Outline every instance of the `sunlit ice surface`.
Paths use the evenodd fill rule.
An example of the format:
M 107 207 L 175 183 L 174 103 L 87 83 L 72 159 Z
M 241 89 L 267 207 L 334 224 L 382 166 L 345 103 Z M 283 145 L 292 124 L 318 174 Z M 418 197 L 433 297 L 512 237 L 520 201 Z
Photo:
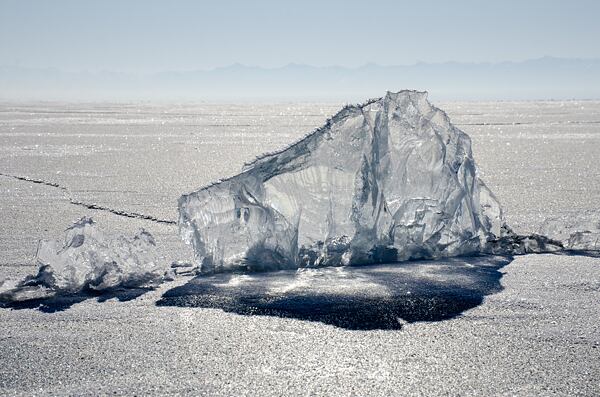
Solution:
M 64 394 L 99 387 L 97 378 L 113 385 L 101 390 L 173 390 L 173 386 L 212 390 L 226 386 L 223 376 L 243 382 L 245 390 L 260 391 L 266 381 L 282 392 L 305 391 L 307 376 L 313 379 L 314 390 L 347 391 L 386 395 L 405 388 L 430 394 L 444 389 L 460 391 L 466 377 L 472 386 L 489 394 L 519 390 L 533 394 L 550 385 L 559 393 L 597 393 L 597 323 L 598 260 L 593 258 L 542 255 L 521 257 L 500 269 L 502 290 L 484 297 L 484 302 L 446 322 L 408 324 L 400 317 L 404 333 L 351 333 L 321 321 L 300 322 L 275 316 L 244 316 L 196 307 L 155 307 L 173 286 L 125 302 L 96 304 L 91 299 L 52 315 L 29 310 L 1 311 L 4 326 L 2 384 L 6 390 L 46 390 Z M 343 104 L 328 104 L 162 105 L 144 104 L 4 104 L 0 124 L 0 164 L 4 173 L 38 179 L 68 187 L 72 196 L 82 202 L 177 221 L 176 198 L 217 179 L 238 173 L 244 163 L 264 152 L 280 149 L 319 125 Z M 599 196 L 600 103 L 587 101 L 537 102 L 441 103 L 431 102 L 446 111 L 454 124 L 471 136 L 473 153 L 485 181 L 504 207 L 507 222 L 520 233 L 538 232 L 546 219 L 595 209 Z M 39 239 L 56 239 L 71 222 L 87 215 L 117 233 L 131 237 L 141 226 L 151 231 L 167 260 L 192 260 L 189 248 L 180 242 L 176 226 L 120 216 L 71 204 L 61 189 L 0 176 L 2 223 L 0 238 L 3 253 L 0 277 L 17 278 L 36 271 L 35 254 Z M 230 282 L 245 289 L 241 275 L 220 275 L 219 289 Z M 54 347 L 41 354 L 36 339 Z M 345 382 L 332 384 L 326 374 L 334 374 Z M 536 377 L 529 376 L 532 362 L 539 363 Z M 167 380 L 163 375 L 174 368 L 179 370 Z M 234 352 L 236 364 L 223 360 Z M 289 282 L 300 292 L 294 275 Z M 147 346 L 160 346 L 160 354 Z M 256 346 L 267 346 L 258 355 Z M 274 293 L 286 291 L 280 284 Z M 71 371 L 57 370 L 68 364 Z M 38 376 L 45 371 L 53 378 Z

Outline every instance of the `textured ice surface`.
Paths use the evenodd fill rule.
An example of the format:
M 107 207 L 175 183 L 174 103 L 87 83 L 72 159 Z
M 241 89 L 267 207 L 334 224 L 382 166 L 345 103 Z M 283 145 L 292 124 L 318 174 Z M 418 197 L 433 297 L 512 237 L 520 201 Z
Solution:
M 25 300 L 51 297 L 58 293 L 69 294 L 90 291 L 103 291 L 118 288 L 129 288 L 145 286 L 160 282 L 169 276 L 168 266 L 159 262 L 154 239 L 149 232 L 142 230 L 131 239 L 107 233 L 98 228 L 91 218 L 82 218 L 66 230 L 64 240 L 40 241 L 36 258 L 40 267 L 37 275 L 27 277 L 12 288 L 2 293 L 1 300 Z
M 589 210 L 571 214 L 549 218 L 541 226 L 540 233 L 556 240 L 561 241 L 563 246 L 567 249 L 576 250 L 600 250 L 600 211 L 596 210 Z
M 402 91 L 356 106 L 347 106 L 330 119 L 325 125 L 284 150 L 261 157 L 246 166 L 240 174 L 181 197 L 179 203 L 181 237 L 193 245 L 199 265 L 204 272 L 238 269 L 258 270 L 398 261 L 421 258 L 437 258 L 476 253 L 486 251 L 488 242 L 500 236 L 503 224 L 501 208 L 494 196 L 478 177 L 468 136 L 451 124 L 446 114 L 429 103 L 424 92 Z

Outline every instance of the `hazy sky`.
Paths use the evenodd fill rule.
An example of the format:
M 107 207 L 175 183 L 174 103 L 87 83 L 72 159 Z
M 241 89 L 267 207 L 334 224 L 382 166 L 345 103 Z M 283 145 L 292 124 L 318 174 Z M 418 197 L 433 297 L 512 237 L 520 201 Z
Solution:
M 140 0 L 62 1 L 0 0 L 0 65 L 16 65 L 34 67 L 55 67 L 66 70 L 103 70 L 149 72 L 164 70 L 208 69 L 237 62 L 250 65 L 274 67 L 290 63 L 355 66 L 370 62 L 382 64 L 409 64 L 418 62 L 523 60 L 547 55 L 561 57 L 600 58 L 600 22 L 600 1 L 569 0 L 561 1 L 474 1 L 385 1 L 325 1 L 225 1 L 156 1 Z

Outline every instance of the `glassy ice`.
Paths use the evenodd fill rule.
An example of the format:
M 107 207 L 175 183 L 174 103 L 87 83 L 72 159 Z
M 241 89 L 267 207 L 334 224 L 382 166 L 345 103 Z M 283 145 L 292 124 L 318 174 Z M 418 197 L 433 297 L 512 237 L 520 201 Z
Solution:
M 478 177 L 469 136 L 451 124 L 447 114 L 428 103 L 425 92 L 402 91 L 356 106 L 347 106 L 329 120 L 325 125 L 284 150 L 261 157 L 246 166 L 240 174 L 181 197 L 179 203 L 181 235 L 193 245 L 198 263 L 204 272 L 238 269 L 257 270 L 371 263 L 457 256 L 485 251 L 487 242 L 500 236 L 503 224 L 501 208 L 494 196 Z

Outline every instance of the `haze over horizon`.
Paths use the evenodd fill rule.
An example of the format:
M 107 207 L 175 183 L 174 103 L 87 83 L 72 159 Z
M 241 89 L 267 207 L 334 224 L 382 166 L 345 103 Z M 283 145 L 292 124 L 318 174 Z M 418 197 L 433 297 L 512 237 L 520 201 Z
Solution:
M 163 73 L 179 73 L 210 72 L 236 68 L 241 68 L 267 70 L 276 70 L 289 68 L 302 67 L 320 69 L 333 69 L 356 70 L 371 67 L 393 68 L 396 67 L 416 67 L 426 65 L 453 65 L 490 66 L 508 64 L 516 64 L 525 62 L 550 60 L 596 62 L 600 61 L 600 57 L 575 57 L 571 58 L 565 57 L 558 57 L 550 55 L 545 55 L 539 57 L 516 60 L 490 61 L 459 61 L 451 60 L 435 62 L 427 62 L 419 60 L 412 62 L 388 64 L 375 62 L 367 62 L 353 66 L 348 66 L 336 64 L 320 65 L 316 65 L 308 63 L 294 62 L 289 62 L 278 65 L 266 66 L 259 65 L 240 62 L 236 62 L 205 68 L 173 69 L 165 69 L 153 71 L 126 71 L 111 69 L 88 69 L 72 70 L 53 66 L 39 67 L 26 66 L 13 64 L 0 64 L 0 68 L 16 70 L 36 70 L 38 71 L 49 70 L 72 74 L 84 73 L 95 74 L 109 73 L 123 75 L 142 76 L 157 75 Z
M 600 12 L 600 2 L 587 0 L 565 1 L 527 1 L 480 2 L 465 0 L 452 2 L 432 1 L 425 3 L 384 0 L 372 6 L 359 1 L 306 1 L 299 3 L 285 3 L 269 0 L 250 2 L 228 0 L 217 2 L 183 0 L 173 3 L 150 0 L 87 2 L 64 0 L 49 2 L 37 0 L 1 0 L 0 5 L 0 99 L 117 99 L 156 98 L 278 97 L 282 96 L 320 98 L 326 94 L 346 99 L 349 92 L 358 96 L 387 89 L 416 88 L 438 92 L 452 98 L 598 98 L 600 94 L 593 86 L 600 78 L 600 48 L 597 44 L 600 28 L 595 19 Z M 518 68 L 506 71 L 506 64 L 531 66 L 532 61 L 545 64 L 541 71 Z M 243 72 L 225 77 L 216 76 L 236 69 Z M 371 69 L 375 73 L 385 73 L 375 77 L 359 73 Z M 449 86 L 443 79 L 452 79 L 454 86 Z M 266 69 L 275 76 L 263 76 Z M 476 68 L 475 79 L 468 79 Z

